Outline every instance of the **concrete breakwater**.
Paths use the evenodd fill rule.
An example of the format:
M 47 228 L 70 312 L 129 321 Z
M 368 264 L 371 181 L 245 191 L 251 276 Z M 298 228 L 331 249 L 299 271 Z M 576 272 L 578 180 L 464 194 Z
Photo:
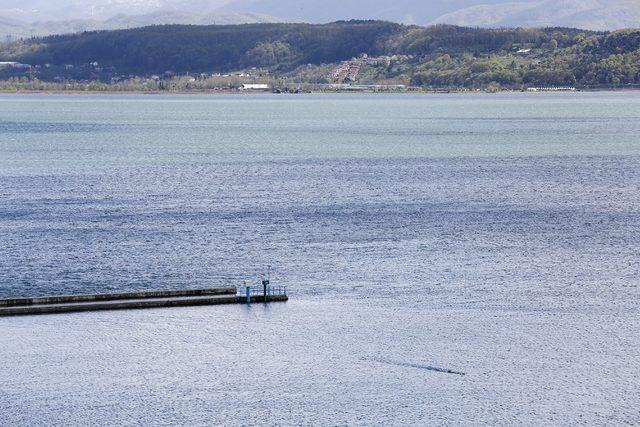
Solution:
M 54 296 L 27 298 L 0 299 L 0 316 L 8 316 L 42 314 L 64 313 L 88 311 L 160 308 L 227 304 L 243 304 L 248 302 L 246 296 L 237 294 L 237 289 L 233 287 L 217 288 L 193 290 L 136 292 L 105 294 Z M 276 292 L 269 288 L 266 293 L 258 294 L 251 292 L 250 303 L 283 302 L 289 300 L 285 292 Z

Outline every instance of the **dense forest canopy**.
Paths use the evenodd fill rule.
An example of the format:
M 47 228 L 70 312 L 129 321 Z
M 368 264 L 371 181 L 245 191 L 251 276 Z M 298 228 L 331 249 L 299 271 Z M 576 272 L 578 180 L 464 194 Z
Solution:
M 491 85 L 514 87 L 537 85 L 619 85 L 640 84 L 640 30 L 624 30 L 613 32 L 596 32 L 567 28 L 517 29 L 481 29 L 442 25 L 427 27 L 409 26 L 379 21 L 342 21 L 323 25 L 299 24 L 253 24 L 229 26 L 156 26 L 127 30 L 93 32 L 24 40 L 0 45 L 0 61 L 17 61 L 28 64 L 49 64 L 78 66 L 95 62 L 118 73 L 144 76 L 169 71 L 178 73 L 223 72 L 258 67 L 269 69 L 274 75 L 291 75 L 309 64 L 320 68 L 324 64 L 337 64 L 365 53 L 370 57 L 389 56 L 402 56 L 404 60 L 373 67 L 360 73 L 373 80 L 393 80 L 426 87 L 484 87 Z M 318 72 L 313 78 L 315 82 L 330 81 Z
M 336 23 L 324 25 L 294 24 L 251 24 L 231 26 L 186 26 L 178 25 L 156 26 L 127 30 L 92 32 L 73 35 L 53 36 L 27 41 L 23 51 L 8 57 L 30 64 L 45 63 L 77 65 L 98 60 L 102 64 L 116 67 L 123 72 L 144 73 L 156 73 L 172 70 L 177 72 L 222 71 L 254 66 L 256 49 L 276 43 L 290 51 L 281 59 L 282 65 L 293 66 L 305 63 L 333 62 L 349 58 L 365 52 L 377 53 L 378 41 L 403 31 L 400 24 L 373 21 L 369 22 Z

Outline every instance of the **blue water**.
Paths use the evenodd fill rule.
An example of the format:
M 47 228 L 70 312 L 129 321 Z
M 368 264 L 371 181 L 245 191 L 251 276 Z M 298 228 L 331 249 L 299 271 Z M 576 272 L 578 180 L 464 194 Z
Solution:
M 271 264 L 275 282 L 290 286 L 292 301 L 269 309 L 233 307 L 0 319 L 0 384 L 0 405 L 7 424 L 32 424 L 34 410 L 43 424 L 220 424 L 411 425 L 477 423 L 557 424 L 585 422 L 600 424 L 640 423 L 640 341 L 637 337 L 640 266 L 640 94 L 632 93 L 483 95 L 118 96 L 0 95 L 0 297 L 216 286 L 254 280 Z

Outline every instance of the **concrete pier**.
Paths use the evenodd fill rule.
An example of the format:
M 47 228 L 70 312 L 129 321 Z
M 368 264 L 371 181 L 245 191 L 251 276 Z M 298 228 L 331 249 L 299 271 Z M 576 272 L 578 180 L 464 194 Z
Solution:
M 246 297 L 237 295 L 237 288 L 214 288 L 197 290 L 139 292 L 107 294 L 54 296 L 44 297 L 4 299 L 0 300 L 0 316 L 9 316 L 43 314 L 63 313 L 89 311 L 139 309 L 178 307 L 229 304 L 246 304 Z M 282 302 L 289 300 L 285 293 L 251 296 L 251 303 Z

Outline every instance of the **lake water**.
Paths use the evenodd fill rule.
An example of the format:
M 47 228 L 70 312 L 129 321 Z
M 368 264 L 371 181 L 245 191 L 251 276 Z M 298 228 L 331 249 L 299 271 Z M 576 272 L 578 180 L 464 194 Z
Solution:
M 271 264 L 275 283 L 289 286 L 291 301 L 283 304 L 0 318 L 0 425 L 163 425 L 273 425 L 640 424 L 640 93 L 611 93 L 456 95 L 153 96 L 131 95 L 0 95 L 0 297 L 237 285 L 255 278 Z

